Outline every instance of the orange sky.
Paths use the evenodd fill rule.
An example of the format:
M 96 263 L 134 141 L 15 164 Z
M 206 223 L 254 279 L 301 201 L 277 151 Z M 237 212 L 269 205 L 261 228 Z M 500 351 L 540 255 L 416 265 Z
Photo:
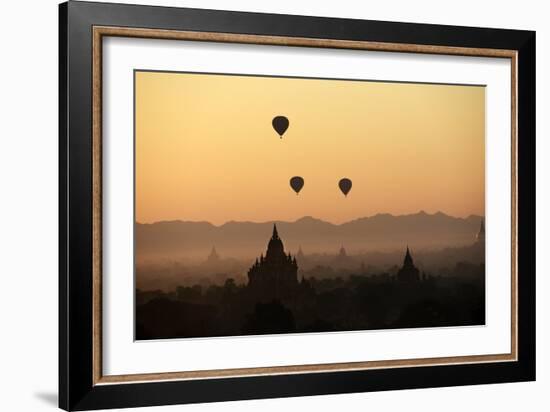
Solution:
M 208 221 L 218 225 L 230 220 L 241 221 L 295 220 L 306 215 L 337 223 L 378 213 L 407 214 L 423 210 L 429 213 L 440 211 L 455 216 L 484 215 L 485 87 L 257 77 L 148 72 L 136 72 L 136 218 L 139 223 L 168 220 Z M 270 124 L 275 115 L 285 115 L 291 125 L 281 140 Z M 298 196 L 290 189 L 289 179 L 296 175 L 302 176 L 306 183 Z M 353 180 L 353 187 L 347 198 L 338 190 L 338 182 L 343 176 Z

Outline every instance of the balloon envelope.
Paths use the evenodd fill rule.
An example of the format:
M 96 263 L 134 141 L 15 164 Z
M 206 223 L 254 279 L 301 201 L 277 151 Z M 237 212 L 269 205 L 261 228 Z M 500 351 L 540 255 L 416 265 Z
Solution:
M 352 182 L 351 180 L 347 178 L 344 178 L 340 180 L 338 185 L 340 189 L 345 196 L 348 194 L 352 187 Z
M 302 177 L 298 176 L 295 176 L 290 179 L 290 185 L 293 190 L 298 194 L 304 185 L 304 180 Z
M 272 125 L 275 130 L 280 136 L 282 138 L 283 134 L 285 133 L 289 126 L 289 120 L 284 116 L 275 116 L 272 121 Z

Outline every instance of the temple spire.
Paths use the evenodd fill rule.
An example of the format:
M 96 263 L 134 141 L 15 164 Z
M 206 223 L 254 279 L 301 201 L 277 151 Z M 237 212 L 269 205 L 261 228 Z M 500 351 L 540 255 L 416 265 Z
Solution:
M 212 262 L 216 262 L 220 260 L 220 257 L 216 249 L 213 245 L 210 253 L 207 259 L 207 261 Z
M 404 264 L 406 265 L 409 264 L 413 264 L 413 262 L 412 257 L 410 253 L 409 247 L 407 244 L 406 255 L 404 260 Z
M 407 249 L 402 268 L 398 271 L 397 275 L 397 279 L 401 281 L 416 281 L 420 280 L 420 273 L 418 269 L 414 265 L 412 257 L 410 253 L 409 247 L 407 244 Z
M 278 233 L 277 228 L 275 222 L 273 228 L 273 233 L 272 238 L 274 239 L 278 239 Z
M 476 241 L 479 242 L 484 242 L 485 240 L 485 230 L 484 219 L 482 219 L 480 224 L 480 228 L 478 233 L 476 236 Z

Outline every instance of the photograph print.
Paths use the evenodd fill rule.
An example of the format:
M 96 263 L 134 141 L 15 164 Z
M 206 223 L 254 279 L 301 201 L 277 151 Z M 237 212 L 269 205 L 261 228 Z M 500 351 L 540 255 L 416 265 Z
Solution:
M 385 329 L 454 327 L 485 325 L 485 86 L 465 85 L 135 70 L 134 74 L 135 174 L 135 340 L 380 330 Z

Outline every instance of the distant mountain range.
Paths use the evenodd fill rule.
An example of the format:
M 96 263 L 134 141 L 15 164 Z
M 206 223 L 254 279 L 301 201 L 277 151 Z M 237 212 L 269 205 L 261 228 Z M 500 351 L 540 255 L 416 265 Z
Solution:
M 219 254 L 223 257 L 254 257 L 265 251 L 275 222 L 286 250 L 294 254 L 300 246 L 304 253 L 336 253 L 341 246 L 345 247 L 349 254 L 371 251 L 381 251 L 403 249 L 407 244 L 417 249 L 439 249 L 451 246 L 462 246 L 472 244 L 478 231 L 483 217 L 474 215 L 464 218 L 453 217 L 440 212 L 434 214 L 420 213 L 396 216 L 389 214 L 379 214 L 369 217 L 360 218 L 338 225 L 308 216 L 299 219 L 293 222 L 273 221 L 260 223 L 231 221 L 219 226 L 206 222 L 166 221 L 149 224 L 136 224 L 135 228 L 137 260 L 164 259 L 205 259 L 212 247 L 216 247 Z

